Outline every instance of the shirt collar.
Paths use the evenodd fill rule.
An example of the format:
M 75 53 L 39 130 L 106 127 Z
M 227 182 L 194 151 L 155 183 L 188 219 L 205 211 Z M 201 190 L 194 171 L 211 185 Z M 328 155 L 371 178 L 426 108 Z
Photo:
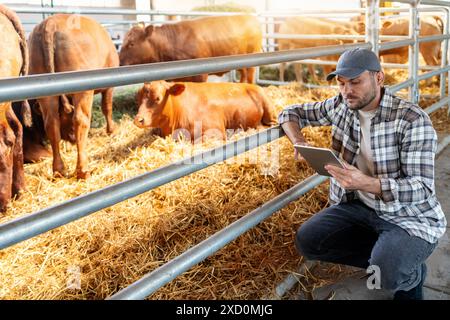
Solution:
M 382 86 L 381 91 L 381 97 L 379 105 L 375 118 L 378 118 L 380 122 L 385 121 L 389 119 L 391 114 L 392 108 L 393 103 L 392 102 L 393 97 L 389 90 Z

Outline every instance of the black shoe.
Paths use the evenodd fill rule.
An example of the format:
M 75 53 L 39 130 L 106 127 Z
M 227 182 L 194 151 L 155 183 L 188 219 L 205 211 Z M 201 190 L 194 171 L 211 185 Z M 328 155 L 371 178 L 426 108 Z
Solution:
M 422 265 L 422 269 L 421 280 L 419 284 L 415 287 L 407 291 L 400 290 L 396 292 L 395 292 L 393 301 L 394 300 L 423 300 L 423 285 L 426 277 L 427 269 L 427 268 L 424 262 Z

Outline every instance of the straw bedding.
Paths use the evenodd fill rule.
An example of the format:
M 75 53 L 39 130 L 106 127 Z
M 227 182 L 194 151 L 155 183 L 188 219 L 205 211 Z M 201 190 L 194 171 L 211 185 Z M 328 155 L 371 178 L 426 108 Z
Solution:
M 293 148 L 285 137 L 277 141 L 228 161 L 210 167 L 51 231 L 0 251 L 0 299 L 104 299 L 170 260 L 299 182 L 314 172 L 304 164 L 293 161 Z M 296 253 L 293 243 L 295 231 L 307 218 L 327 205 L 327 182 L 291 204 L 184 274 L 151 295 L 149 299 L 257 299 L 271 296 L 277 284 L 289 273 L 297 270 L 303 259 Z M 208 140 L 199 145 L 153 136 L 150 132 L 136 128 L 129 117 L 123 117 L 117 131 L 111 138 L 102 129 L 91 129 L 88 145 L 92 175 L 86 182 L 73 178 L 52 179 L 51 159 L 25 166 L 28 189 L 20 199 L 14 200 L 0 222 L 7 221 L 168 164 L 185 156 L 222 144 L 222 141 Z M 269 87 L 265 90 L 274 102 L 278 111 L 288 104 L 314 100 L 322 100 L 334 94 L 334 90 L 309 90 L 290 85 L 285 87 Z M 303 133 L 312 144 L 325 147 L 330 145 L 330 128 L 306 128 Z M 308 272 L 302 290 L 309 290 L 339 276 L 342 272 L 341 267 L 329 268 L 330 279 L 316 278 Z M 62 153 L 68 167 L 73 171 L 76 163 L 76 147 L 63 142 Z M 232 140 L 257 132 L 251 130 L 235 134 Z M 276 157 L 279 153 L 279 168 Z

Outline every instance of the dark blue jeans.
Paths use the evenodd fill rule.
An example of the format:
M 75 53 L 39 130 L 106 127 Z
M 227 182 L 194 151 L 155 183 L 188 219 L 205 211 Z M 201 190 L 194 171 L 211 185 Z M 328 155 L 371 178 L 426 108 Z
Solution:
M 374 266 L 379 267 L 381 285 L 383 289 L 394 291 L 401 290 L 409 290 L 415 287 L 420 283 L 422 276 L 422 265 L 435 248 L 438 243 L 432 244 L 418 237 L 410 235 L 403 229 L 378 217 L 375 211 L 358 200 L 350 202 L 331 206 L 314 215 L 299 228 L 296 235 L 296 246 L 298 251 L 308 259 L 343 264 L 363 268 Z

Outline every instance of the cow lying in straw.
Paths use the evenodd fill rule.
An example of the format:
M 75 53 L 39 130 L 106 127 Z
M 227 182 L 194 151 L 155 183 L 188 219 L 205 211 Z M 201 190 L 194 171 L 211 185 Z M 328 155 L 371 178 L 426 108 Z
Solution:
M 137 97 L 139 109 L 134 121 L 137 126 L 143 128 L 159 128 L 163 137 L 181 132 L 193 141 L 204 135 L 211 135 L 226 138 L 226 129 L 242 129 L 255 128 L 261 125 L 273 125 L 276 121 L 272 104 L 264 93 L 263 89 L 256 85 L 239 83 L 203 83 L 181 82 L 170 83 L 165 81 L 155 81 L 145 84 L 139 91 Z

